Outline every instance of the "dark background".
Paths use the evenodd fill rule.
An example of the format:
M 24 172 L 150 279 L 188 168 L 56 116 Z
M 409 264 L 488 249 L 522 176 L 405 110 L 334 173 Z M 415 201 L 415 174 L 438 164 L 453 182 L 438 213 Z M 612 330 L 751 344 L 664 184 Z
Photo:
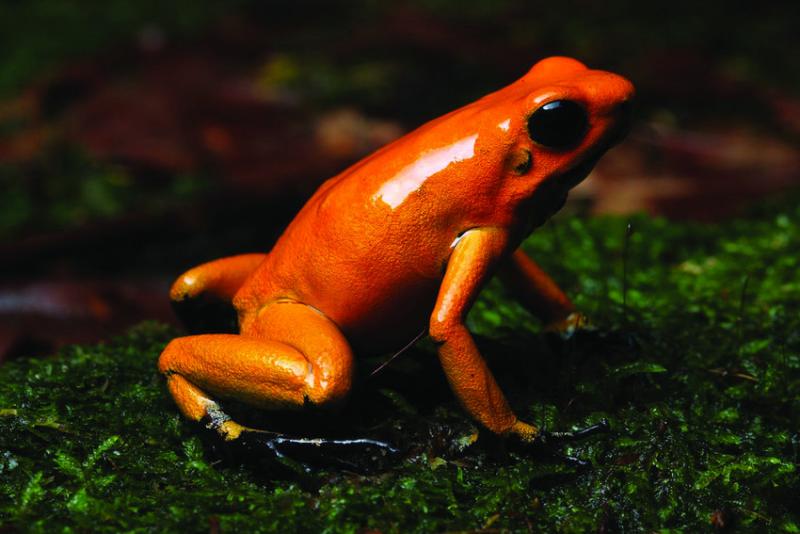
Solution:
M 0 359 L 48 352 L 63 343 L 101 339 L 147 317 L 174 322 L 165 297 L 170 281 L 188 267 L 222 255 L 266 249 L 316 185 L 383 144 L 422 123 L 516 79 L 539 59 L 553 54 L 573 56 L 592 66 L 620 73 L 634 81 L 639 94 L 636 124 L 628 140 L 608 155 L 576 192 L 562 216 L 641 212 L 712 223 L 745 213 L 753 202 L 795 191 L 800 183 L 800 90 L 798 7 L 787 3 L 674 2 L 662 4 L 635 3 L 420 0 L 400 2 L 152 2 L 3 1 L 0 13 Z

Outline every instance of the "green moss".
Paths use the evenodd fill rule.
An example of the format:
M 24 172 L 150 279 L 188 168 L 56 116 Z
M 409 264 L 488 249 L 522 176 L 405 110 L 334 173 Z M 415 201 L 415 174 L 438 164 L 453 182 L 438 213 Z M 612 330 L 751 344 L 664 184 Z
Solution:
M 154 367 L 162 346 L 177 333 L 156 324 L 146 324 L 105 345 L 68 348 L 52 358 L 17 360 L 0 368 L 0 522 L 33 531 L 72 530 L 205 531 L 218 522 L 222 530 L 354 532 L 366 528 L 390 532 L 495 529 L 581 532 L 592 529 L 710 531 L 713 512 L 745 531 L 798 531 L 800 384 L 800 278 L 797 273 L 797 252 L 800 248 L 800 210 L 792 207 L 715 227 L 678 224 L 636 216 L 625 256 L 626 219 L 560 218 L 533 235 L 525 246 L 571 293 L 599 330 L 561 343 L 540 335 L 538 325 L 493 283 L 478 302 L 469 320 L 513 404 L 525 418 L 561 430 L 609 418 L 613 432 L 562 448 L 563 452 L 593 461 L 594 468 L 582 472 L 538 454 L 516 452 L 503 456 L 489 438 L 459 454 L 434 442 L 462 440 L 470 425 L 448 394 L 428 347 L 400 357 L 377 382 L 367 381 L 343 416 L 347 432 L 363 433 L 377 423 L 405 432 L 412 451 L 402 463 L 384 472 L 366 476 L 326 468 L 307 478 L 252 462 L 231 461 L 204 440 L 196 427 L 180 419 Z M 406 385 L 419 380 L 425 382 L 426 395 Z

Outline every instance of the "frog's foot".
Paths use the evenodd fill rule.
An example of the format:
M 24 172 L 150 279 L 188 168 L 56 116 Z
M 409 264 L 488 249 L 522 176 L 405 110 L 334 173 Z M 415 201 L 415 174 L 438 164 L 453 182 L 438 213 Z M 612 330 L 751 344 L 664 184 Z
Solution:
M 564 318 L 552 322 L 546 325 L 544 329 L 546 333 L 553 334 L 565 340 L 572 338 L 578 331 L 593 331 L 594 327 L 586 316 L 579 312 L 573 312 Z
M 305 461 L 326 465 L 333 465 L 357 471 L 369 471 L 373 462 L 376 466 L 384 461 L 398 458 L 401 451 L 390 444 L 382 441 L 366 438 L 347 439 L 305 438 L 294 437 L 276 432 L 247 427 L 234 421 L 215 404 L 208 409 L 208 413 L 201 421 L 207 428 L 216 432 L 223 441 L 246 451 L 250 454 L 261 456 L 266 453 L 271 455 L 294 470 L 311 471 Z
M 510 431 L 511 434 L 517 436 L 521 442 L 528 444 L 534 444 L 539 443 L 552 445 L 574 441 L 586 438 L 596 434 L 607 432 L 610 427 L 607 419 L 602 419 L 598 423 L 577 430 L 571 431 L 549 432 L 544 427 L 538 428 L 533 425 L 517 420 L 514 424 Z
M 539 428 L 523 421 L 517 420 L 510 429 L 509 434 L 518 438 L 522 443 L 529 444 L 535 443 L 539 438 L 541 432 Z
M 318 466 L 332 466 L 359 472 L 368 472 L 380 468 L 388 462 L 399 459 L 401 450 L 386 442 L 367 438 L 346 439 L 308 438 L 295 437 L 275 432 L 245 427 L 229 419 L 215 426 L 207 422 L 206 426 L 215 430 L 223 440 L 238 451 L 257 458 L 263 458 L 265 454 L 271 456 L 280 463 L 296 472 L 312 472 L 310 464 Z
M 206 428 L 213 430 L 225 441 L 232 441 L 236 440 L 245 432 L 257 432 L 259 430 L 244 426 L 234 421 L 222 410 L 216 402 L 211 401 L 207 409 L 207 415 L 201 419 L 201 423 L 205 424 Z
M 601 421 L 593 425 L 573 431 L 551 432 L 543 428 L 536 430 L 534 434 L 526 436 L 515 432 L 523 443 L 534 446 L 553 459 L 581 469 L 587 468 L 591 466 L 590 462 L 571 456 L 564 454 L 554 449 L 558 445 L 587 438 L 594 435 L 607 432 L 609 429 L 609 424 L 606 419 L 602 419 Z M 520 424 L 530 426 L 523 423 Z
M 571 442 L 587 438 L 594 435 L 608 432 L 611 428 L 607 419 L 601 419 L 598 423 L 573 431 L 549 432 L 543 428 L 536 437 L 535 441 L 543 444 L 552 445 Z
M 307 438 L 294 437 L 272 432 L 261 431 L 244 434 L 239 441 L 250 451 L 267 450 L 280 459 L 289 459 L 294 462 L 308 462 L 317 465 L 331 465 L 356 471 L 368 471 L 388 460 L 398 459 L 401 451 L 390 444 L 382 441 L 366 438 L 347 439 Z

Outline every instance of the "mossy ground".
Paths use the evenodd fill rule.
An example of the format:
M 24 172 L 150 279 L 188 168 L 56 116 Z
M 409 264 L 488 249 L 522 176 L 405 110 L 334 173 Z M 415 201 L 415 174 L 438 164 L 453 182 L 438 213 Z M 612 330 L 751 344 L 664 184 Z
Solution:
M 154 366 L 161 349 L 176 332 L 155 324 L 144 325 L 105 345 L 68 348 L 52 358 L 16 360 L 0 368 L 0 523 L 13 531 L 200 531 L 353 532 L 368 528 L 389 532 L 495 529 L 577 532 L 667 530 L 708 531 L 721 521 L 745 531 L 800 531 L 798 462 L 800 410 L 800 208 L 773 209 L 717 227 L 673 223 L 643 217 L 586 219 L 563 217 L 538 230 L 525 245 L 560 281 L 599 328 L 595 333 L 559 343 L 540 334 L 539 326 L 494 284 L 487 289 L 469 319 L 484 351 L 521 416 L 554 429 L 567 429 L 609 418 L 612 432 L 561 449 L 595 464 L 586 471 L 520 451 L 503 454 L 497 443 L 485 438 L 458 454 L 448 445 L 469 432 L 470 425 L 448 393 L 432 353 L 424 345 L 402 356 L 375 380 L 364 379 L 345 413 L 306 430 L 313 436 L 337 427 L 345 434 L 378 434 L 399 440 L 412 451 L 398 465 L 367 475 L 323 467 L 310 476 L 295 475 L 284 467 L 221 455 L 195 426 L 180 419 Z

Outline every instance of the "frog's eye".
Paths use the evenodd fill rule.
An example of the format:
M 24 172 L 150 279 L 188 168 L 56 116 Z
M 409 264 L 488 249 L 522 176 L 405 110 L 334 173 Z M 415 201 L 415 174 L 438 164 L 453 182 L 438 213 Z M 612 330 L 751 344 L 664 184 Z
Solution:
M 543 105 L 532 114 L 528 120 L 528 132 L 531 139 L 542 146 L 555 149 L 565 149 L 574 146 L 582 139 L 586 132 L 588 122 L 586 113 L 582 106 L 570 100 L 556 100 Z

